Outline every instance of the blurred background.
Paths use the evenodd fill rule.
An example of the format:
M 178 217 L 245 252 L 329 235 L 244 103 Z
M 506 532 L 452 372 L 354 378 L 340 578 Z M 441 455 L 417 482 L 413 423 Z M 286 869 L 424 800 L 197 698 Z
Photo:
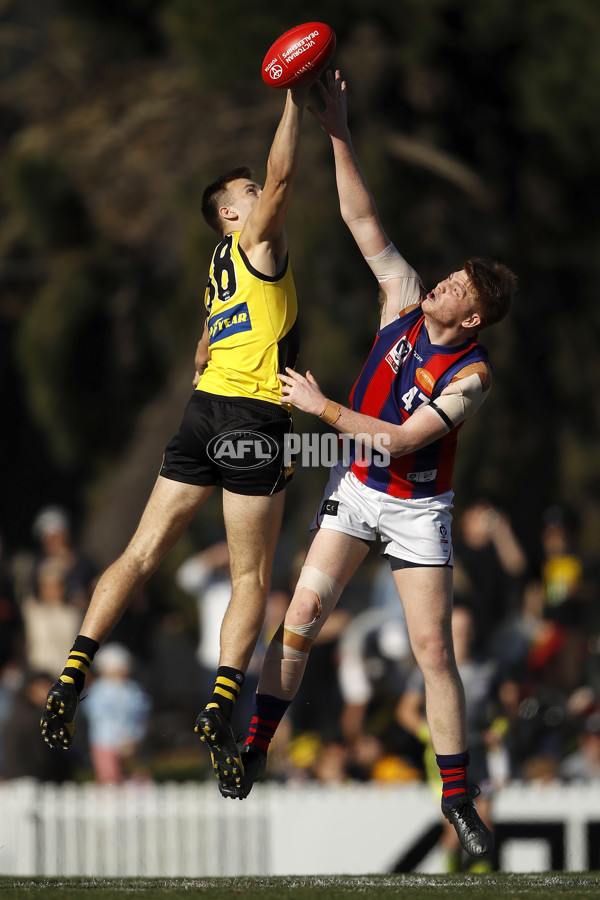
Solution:
M 482 337 L 494 364 L 494 390 L 479 414 L 462 429 L 455 477 L 457 596 L 474 618 L 474 647 L 493 667 L 481 730 L 501 721 L 487 746 L 502 744 L 509 758 L 499 782 L 536 760 L 535 777 L 560 778 L 562 762 L 591 734 L 600 745 L 599 619 L 597 608 L 600 535 L 599 366 L 600 194 L 600 6 L 593 0 L 404 0 L 359 0 L 240 4 L 231 0 L 3 0 L 0 7 L 0 525 L 2 553 L 2 709 L 18 701 L 39 710 L 39 674 L 55 679 L 98 572 L 120 552 L 133 531 L 191 390 L 195 347 L 203 326 L 203 294 L 214 238 L 200 216 L 201 191 L 219 172 L 247 163 L 259 182 L 285 97 L 261 83 L 261 62 L 274 37 L 301 21 L 326 21 L 338 34 L 334 60 L 349 84 L 349 114 L 355 145 L 388 233 L 428 287 L 473 255 L 495 257 L 517 271 L 521 289 L 510 317 Z M 423 748 L 411 731 L 415 713 L 399 707 L 412 667 L 396 605 L 385 599 L 388 587 L 375 552 L 344 595 L 337 623 L 321 651 L 287 738 L 310 735 L 277 771 L 309 770 L 326 744 L 322 776 L 370 778 L 375 762 L 390 755 L 398 777 L 424 777 Z M 204 759 L 189 748 L 201 681 L 205 581 L 181 578 L 181 565 L 198 554 L 205 574 L 223 569 L 211 549 L 223 539 L 218 497 L 199 517 L 127 613 L 112 640 L 126 650 L 126 679 L 134 676 L 154 709 L 140 756 L 145 777 L 203 777 Z M 374 281 L 339 218 L 330 141 L 307 112 L 288 231 L 301 312 L 301 371 L 310 367 L 329 396 L 346 399 L 378 326 Z M 328 472 L 304 467 L 292 482 L 276 564 L 267 633 L 284 610 Z M 397 642 L 382 642 L 372 619 L 353 632 L 364 675 L 341 674 L 341 635 L 375 605 L 399 619 Z M 94 777 L 93 759 L 83 737 L 66 771 L 50 777 Z M 356 748 L 356 736 L 393 729 L 389 746 Z M 56 660 L 34 655 L 37 644 L 61 648 Z M 316 430 L 315 420 L 296 413 L 297 431 Z

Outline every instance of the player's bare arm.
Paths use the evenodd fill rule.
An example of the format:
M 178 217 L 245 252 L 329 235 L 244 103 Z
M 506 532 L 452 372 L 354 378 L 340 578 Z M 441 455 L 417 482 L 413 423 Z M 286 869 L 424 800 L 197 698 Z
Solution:
M 363 255 L 373 256 L 383 251 L 390 241 L 380 222 L 376 206 L 361 169 L 353 146 L 347 122 L 346 82 L 341 78 L 340 70 L 336 70 L 335 75 L 329 70 L 326 74 L 326 86 L 322 81 L 316 84 L 324 104 L 322 111 L 311 105 L 307 108 L 315 117 L 323 130 L 330 135 L 334 154 L 336 178 L 341 214 Z
M 346 82 L 342 79 L 340 71 L 327 71 L 327 84 L 316 83 L 325 106 L 321 111 L 312 106 L 307 107 L 331 138 L 335 163 L 336 178 L 341 214 L 360 250 L 379 282 L 381 307 L 381 328 L 389 323 L 402 312 L 419 303 L 421 287 L 418 275 L 406 262 L 395 248 L 380 221 L 376 205 L 364 177 L 354 150 L 347 122 L 347 95 Z
M 285 221 L 289 206 L 292 188 L 298 169 L 301 126 L 304 108 L 311 84 L 307 83 L 288 89 L 284 111 L 275 135 L 268 158 L 265 182 L 262 189 L 254 184 L 257 199 L 242 229 L 239 243 L 254 268 L 261 273 L 273 277 L 281 271 L 287 252 L 287 241 L 285 231 Z
M 306 377 L 288 367 L 285 374 L 277 375 L 282 383 L 281 403 L 289 403 L 301 410 L 318 416 L 341 433 L 354 437 L 359 434 L 364 442 L 380 448 L 382 444 L 381 436 L 386 435 L 385 446 L 390 455 L 394 457 L 411 453 L 439 439 L 449 431 L 447 423 L 439 416 L 424 413 L 427 407 L 420 408 L 402 425 L 393 424 L 352 410 L 327 399 L 311 373 L 307 370 Z

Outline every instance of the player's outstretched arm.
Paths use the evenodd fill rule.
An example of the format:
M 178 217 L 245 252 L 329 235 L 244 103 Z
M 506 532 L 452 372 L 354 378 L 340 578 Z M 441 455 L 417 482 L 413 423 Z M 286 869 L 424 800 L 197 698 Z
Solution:
M 299 162 L 301 127 L 304 110 L 311 82 L 293 87 L 287 91 L 285 106 L 269 153 L 265 182 L 258 200 L 244 226 L 240 239 L 240 245 L 261 272 L 274 275 L 284 260 L 287 252 L 287 243 L 285 233 L 285 221 L 290 201 L 292 187 L 298 170 Z M 260 254 L 272 255 L 276 271 L 268 271 L 261 263 Z
M 340 432 L 355 438 L 359 435 L 363 443 L 386 451 L 393 457 L 412 453 L 439 439 L 451 430 L 476 413 L 488 395 L 491 385 L 491 372 L 487 363 L 477 362 L 462 369 L 434 401 L 422 404 L 401 426 L 354 411 L 327 399 L 321 391 L 317 382 L 308 370 L 305 376 L 289 368 L 278 377 L 282 383 L 281 403 L 289 403 L 300 410 L 317 415 Z
M 281 403 L 290 403 L 298 409 L 316 415 L 340 432 L 354 438 L 358 436 L 364 444 L 379 450 L 385 450 L 393 457 L 408 454 L 424 447 L 448 433 L 450 426 L 438 415 L 430 411 L 428 405 L 419 409 L 401 425 L 390 423 L 352 410 L 327 399 L 321 391 L 317 382 L 309 371 L 304 376 L 288 367 L 285 374 L 279 373 L 278 377 L 282 383 Z
M 337 187 L 342 217 L 356 241 L 359 248 L 365 257 L 374 256 L 386 248 L 390 241 L 380 222 L 375 202 L 364 177 L 354 150 L 347 120 L 347 83 L 342 79 L 340 71 L 336 70 L 335 75 L 329 70 L 326 74 L 326 85 L 318 80 L 317 87 L 324 103 L 324 110 L 319 110 L 312 105 L 308 107 L 323 129 L 330 135 L 334 154 Z
M 328 71 L 326 87 L 321 81 L 316 83 L 324 103 L 323 111 L 312 106 L 308 107 L 323 129 L 330 135 L 334 154 L 337 187 L 342 217 L 378 281 L 383 299 L 381 321 L 382 328 L 391 321 L 402 311 L 420 302 L 421 286 L 418 275 L 394 247 L 380 221 L 376 205 L 360 167 L 352 142 L 347 120 L 347 95 L 346 82 L 342 79 L 340 71 L 336 70 L 335 75 Z

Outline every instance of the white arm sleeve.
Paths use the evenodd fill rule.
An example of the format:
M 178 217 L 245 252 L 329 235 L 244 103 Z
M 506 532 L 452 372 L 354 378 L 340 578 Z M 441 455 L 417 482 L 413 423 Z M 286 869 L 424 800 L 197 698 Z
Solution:
M 481 380 L 478 374 L 474 373 L 447 386 L 441 394 L 426 407 L 438 413 L 450 430 L 475 413 L 483 403 L 491 389 L 483 390 Z
M 364 257 L 380 284 L 387 282 L 393 279 L 404 279 L 400 292 L 398 309 L 401 310 L 420 301 L 422 284 L 417 272 L 409 265 L 391 242 L 386 248 L 374 257 Z

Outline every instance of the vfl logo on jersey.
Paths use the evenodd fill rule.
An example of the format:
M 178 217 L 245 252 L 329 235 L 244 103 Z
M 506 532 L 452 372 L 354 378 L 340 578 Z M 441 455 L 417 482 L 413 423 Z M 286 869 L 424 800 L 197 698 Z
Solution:
M 215 436 L 207 445 L 207 453 L 211 460 L 221 466 L 231 469 L 256 469 L 266 466 L 276 458 L 279 452 L 278 446 L 275 440 L 262 433 L 250 431 L 233 431 Z
M 214 315 L 208 320 L 209 343 L 212 344 L 225 338 L 238 333 L 252 330 L 252 326 L 249 314 L 247 303 L 243 302 L 233 307 L 225 313 Z
M 389 364 L 395 374 L 399 371 L 399 369 L 403 364 L 412 351 L 412 345 L 404 336 L 389 350 L 385 357 L 385 361 Z

